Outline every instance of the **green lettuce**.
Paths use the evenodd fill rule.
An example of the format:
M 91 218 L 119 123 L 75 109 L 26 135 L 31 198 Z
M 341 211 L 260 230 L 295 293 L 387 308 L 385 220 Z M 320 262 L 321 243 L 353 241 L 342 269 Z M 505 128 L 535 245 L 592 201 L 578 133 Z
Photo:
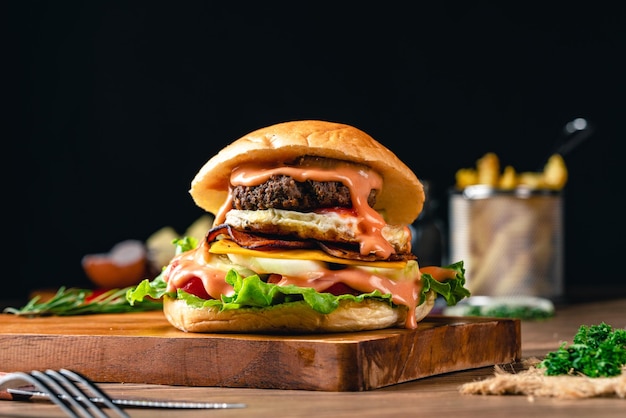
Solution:
M 189 305 L 197 308 L 210 307 L 216 307 L 222 310 L 230 310 L 245 307 L 268 307 L 286 303 L 303 301 L 313 309 L 320 313 L 327 314 L 333 311 L 338 307 L 341 300 L 349 300 L 360 302 L 367 298 L 374 298 L 385 301 L 393 306 L 391 294 L 383 294 L 377 290 L 370 293 L 355 295 L 346 294 L 337 296 L 330 293 L 318 292 L 311 288 L 293 285 L 281 286 L 265 282 L 256 274 L 244 278 L 234 269 L 226 273 L 225 281 L 234 287 L 234 294 L 230 296 L 222 295 L 221 299 L 207 300 L 203 299 L 179 289 L 175 292 L 167 292 L 167 286 L 161 274 L 151 281 L 145 280 L 135 287 L 128 290 L 126 297 L 130 304 L 142 301 L 146 296 L 157 300 L 167 294 L 171 297 L 185 300 Z M 455 270 L 457 276 L 453 279 L 447 279 L 440 282 L 436 280 L 429 274 L 423 273 L 422 278 L 423 284 L 419 301 L 419 305 L 425 301 L 427 292 L 433 291 L 444 298 L 449 307 L 464 298 L 470 296 L 470 292 L 464 287 L 465 282 L 463 262 L 461 261 L 446 267 Z
M 429 274 L 423 272 L 421 276 L 423 284 L 420 297 L 419 304 L 423 303 L 428 292 L 432 290 L 438 295 L 442 297 L 446 302 L 448 306 L 456 305 L 459 301 L 471 295 L 469 290 L 464 287 L 465 283 L 465 271 L 463 261 L 459 261 L 444 267 L 455 271 L 455 279 L 446 279 L 442 281 L 438 281 Z

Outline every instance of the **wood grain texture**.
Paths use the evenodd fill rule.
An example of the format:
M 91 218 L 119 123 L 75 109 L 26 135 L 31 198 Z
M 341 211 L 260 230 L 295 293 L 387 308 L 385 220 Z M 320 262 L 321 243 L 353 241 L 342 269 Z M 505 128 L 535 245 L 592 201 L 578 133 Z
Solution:
M 365 391 L 435 375 L 519 360 L 521 355 L 521 329 L 519 320 L 507 319 L 428 316 L 416 330 L 394 329 L 352 333 L 313 335 L 194 334 L 178 331 L 168 323 L 161 312 L 60 317 L 26 318 L 0 314 L 0 372 L 68 368 L 83 373 L 100 382 L 166 384 L 171 385 L 310 390 L 317 391 Z

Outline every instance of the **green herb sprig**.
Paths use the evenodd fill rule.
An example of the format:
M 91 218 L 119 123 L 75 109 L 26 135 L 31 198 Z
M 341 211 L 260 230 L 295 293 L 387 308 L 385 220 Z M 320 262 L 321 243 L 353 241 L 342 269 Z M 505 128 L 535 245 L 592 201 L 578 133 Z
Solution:
M 519 306 L 508 306 L 503 304 L 491 307 L 473 306 L 469 308 L 466 314 L 468 316 L 482 316 L 504 318 L 529 319 L 533 320 L 546 319 L 554 316 L 554 311 L 547 311 L 541 307 Z
M 126 299 L 125 295 L 129 288 L 117 289 L 112 289 L 104 291 L 97 291 L 85 289 L 60 287 L 55 295 L 49 300 L 39 303 L 41 296 L 34 296 L 23 308 L 5 308 L 3 312 L 17 315 L 30 317 L 55 315 L 62 316 L 89 314 L 118 313 L 157 310 L 162 309 L 162 302 L 147 298 L 138 303 L 131 305 Z
M 599 377 L 608 377 L 620 375 L 623 367 L 626 363 L 626 329 L 615 329 L 603 322 L 599 325 L 581 326 L 575 336 L 571 345 L 563 343 L 557 351 L 550 352 L 538 366 L 546 369 L 545 375 L 582 374 L 592 378 Z

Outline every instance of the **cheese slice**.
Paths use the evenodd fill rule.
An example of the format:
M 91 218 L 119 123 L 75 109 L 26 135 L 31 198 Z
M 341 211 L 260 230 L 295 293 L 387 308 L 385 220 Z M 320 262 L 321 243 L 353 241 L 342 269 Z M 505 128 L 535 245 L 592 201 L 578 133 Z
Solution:
M 211 243 L 209 252 L 215 254 L 236 254 L 262 258 L 270 258 L 308 260 L 319 261 L 347 265 L 360 265 L 364 266 L 397 269 L 402 269 L 406 267 L 406 261 L 378 261 L 368 262 L 357 260 L 344 259 L 332 256 L 320 250 L 299 249 L 281 250 L 267 250 L 261 251 L 248 249 L 241 247 L 233 241 L 228 239 L 223 239 Z

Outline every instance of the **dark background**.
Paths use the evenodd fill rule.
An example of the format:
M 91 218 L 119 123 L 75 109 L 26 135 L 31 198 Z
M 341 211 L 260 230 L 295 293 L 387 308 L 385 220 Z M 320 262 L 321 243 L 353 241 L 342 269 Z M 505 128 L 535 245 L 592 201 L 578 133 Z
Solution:
M 565 157 L 571 177 L 565 189 L 566 291 L 572 299 L 613 297 L 626 294 L 620 259 L 624 256 L 623 181 L 622 153 L 624 136 L 626 72 L 626 18 L 624 2 L 553 3 L 501 2 L 493 6 L 483 2 L 386 2 L 369 5 L 359 1 L 350 6 L 321 2 L 286 2 L 279 7 L 270 2 L 95 2 L 13 2 L 4 13 L 9 28 L 4 65 L 10 94 L 7 114 L 17 129 L 5 149 L 4 205 L 7 226 L 4 280 L 12 300 L 23 300 L 33 288 L 90 285 L 80 266 L 82 255 L 107 251 L 123 239 L 144 239 L 166 224 L 181 231 L 202 214 L 188 195 L 190 181 L 204 162 L 225 145 L 254 129 L 286 120 L 316 118 L 352 124 L 368 132 L 399 155 L 422 179 L 432 181 L 438 216 L 447 223 L 447 195 L 457 169 L 471 166 L 489 150 L 521 172 L 543 168 L 564 125 L 575 117 L 585 117 L 595 125 L 595 134 Z

